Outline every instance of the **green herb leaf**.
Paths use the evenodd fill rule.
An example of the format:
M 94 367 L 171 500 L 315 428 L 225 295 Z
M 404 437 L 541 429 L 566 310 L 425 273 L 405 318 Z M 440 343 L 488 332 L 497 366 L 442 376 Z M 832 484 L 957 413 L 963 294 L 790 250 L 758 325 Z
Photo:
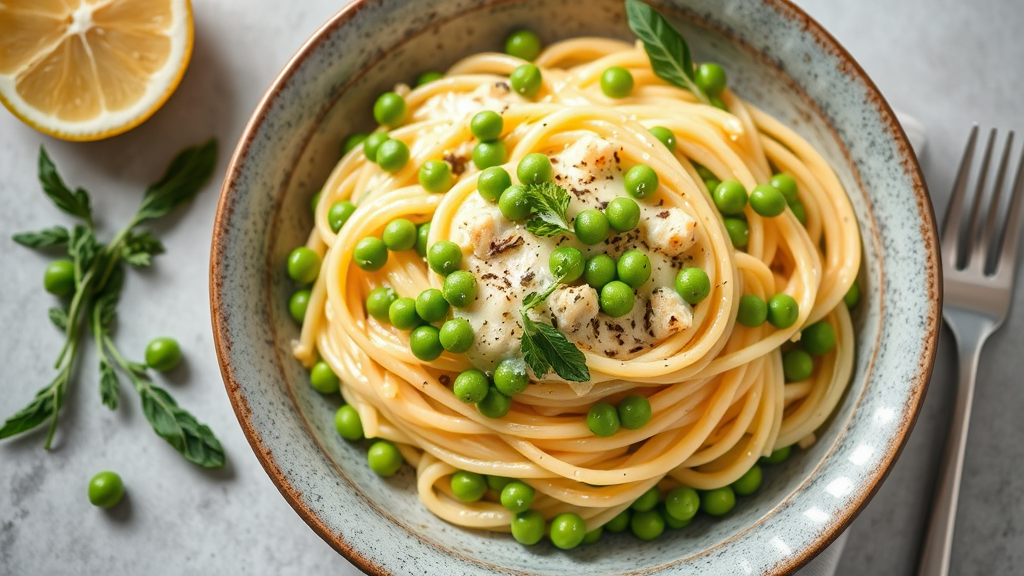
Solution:
M 532 292 L 527 295 L 523 300 L 520 313 L 523 314 L 531 309 L 544 302 L 562 283 L 564 276 L 559 276 L 554 279 L 555 280 L 540 293 Z
M 59 209 L 72 216 L 79 218 L 92 227 L 92 218 L 91 205 L 88 194 L 80 188 L 73 193 L 64 183 L 57 172 L 56 168 L 45 149 L 41 145 L 38 163 L 38 178 L 44 191 L 51 199 Z
M 566 189 L 551 182 L 538 183 L 525 186 L 526 194 L 533 216 L 526 223 L 527 230 L 538 236 L 555 236 L 561 234 L 571 234 L 572 232 L 566 216 L 566 212 L 570 204 L 571 198 L 569 193 Z
M 80 272 L 84 273 L 92 264 L 97 255 L 102 248 L 96 240 L 93 229 L 79 225 L 73 228 L 70 233 L 68 243 L 68 255 L 73 261 Z
M 590 380 L 590 375 L 584 354 L 559 331 L 549 324 L 531 321 L 524 312 L 523 315 L 524 330 L 520 340 L 524 359 L 538 377 L 544 377 L 549 365 L 557 375 L 568 381 L 583 382 Z
M 661 14 L 639 0 L 626 0 L 626 10 L 629 26 L 642 42 L 651 62 L 654 73 L 663 80 L 690 91 L 703 103 L 709 103 L 709 99 L 696 83 L 693 63 L 688 46 L 684 39 Z
M 57 379 L 49 385 L 38 392 L 32 402 L 20 411 L 7 419 L 0 431 L 0 439 L 10 437 L 30 430 L 54 417 L 59 406 L 59 396 L 62 390 L 59 382 L 63 375 L 59 375 Z
M 121 252 L 121 257 L 130 265 L 137 267 L 146 267 L 151 265 L 151 257 L 166 252 L 163 245 L 150 231 L 144 231 L 137 233 L 129 233 Z
M 22 245 L 33 248 L 39 248 L 64 245 L 68 242 L 69 234 L 68 230 L 62 226 L 53 226 L 53 227 L 34 232 L 29 232 L 17 234 L 13 236 L 13 240 Z
M 224 466 L 225 458 L 222 446 L 209 428 L 197 421 L 193 415 L 178 406 L 175 400 L 163 389 L 143 380 L 136 380 L 136 387 L 140 395 L 143 412 L 156 433 L 163 438 L 189 461 L 206 468 L 219 468 Z
M 116 316 L 116 307 L 118 303 L 123 285 L 123 268 L 119 263 L 113 270 L 110 277 L 101 291 L 96 297 L 93 302 L 95 313 L 89 317 L 94 319 L 99 322 L 101 330 L 108 331 L 111 324 Z
M 212 174 L 216 165 L 217 153 L 217 143 L 214 138 L 201 145 L 185 149 L 174 158 L 161 179 L 148 186 L 135 219 L 136 224 L 151 219 L 162 217 L 193 198 Z
M 66 331 L 67 327 L 68 319 L 67 311 L 65 309 L 57 307 L 51 307 L 48 311 L 49 318 L 56 327 L 62 331 Z
M 105 357 L 101 359 L 99 364 L 100 374 L 99 386 L 102 403 L 107 406 L 110 410 L 116 410 L 119 401 L 120 391 L 120 383 L 116 373 Z

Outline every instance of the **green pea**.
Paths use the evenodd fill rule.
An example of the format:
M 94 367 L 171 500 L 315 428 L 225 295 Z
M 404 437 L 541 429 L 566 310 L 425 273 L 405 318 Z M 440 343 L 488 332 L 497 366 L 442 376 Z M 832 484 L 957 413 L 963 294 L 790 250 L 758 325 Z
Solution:
M 609 221 L 606 215 L 601 211 L 594 209 L 589 209 L 581 212 L 577 215 L 574 221 L 574 230 L 578 239 L 585 244 L 590 245 L 595 245 L 605 241 L 607 239 L 609 230 Z
M 502 506 L 511 511 L 516 513 L 528 510 L 534 501 L 535 495 L 534 489 L 526 483 L 519 480 L 513 480 L 504 486 L 501 491 L 500 498 Z
M 795 201 L 790 205 L 790 209 L 794 215 L 802 225 L 807 226 L 807 219 L 806 208 L 803 203 L 799 201 Z
M 676 146 L 676 139 L 674 133 L 667 128 L 660 126 L 656 126 L 649 129 L 649 132 L 653 135 L 667 147 L 669 151 L 674 153 Z
M 302 324 L 308 305 L 309 300 L 311 293 L 309 290 L 299 290 L 292 295 L 289 301 L 289 312 L 291 316 L 297 323 Z
M 704 166 L 699 164 L 694 163 L 693 165 L 695 170 L 698 174 L 702 180 L 716 179 L 717 177 L 711 170 Z
M 771 186 L 777 189 L 784 197 L 789 205 L 798 200 L 798 187 L 794 178 L 790 175 L 786 173 L 779 173 L 772 176 L 769 182 Z
M 748 244 L 749 238 L 749 226 L 744 219 L 728 217 L 724 219 L 724 225 L 732 243 L 737 248 L 743 248 Z
M 553 276 L 557 278 L 562 278 L 562 282 L 567 283 L 571 283 L 578 279 L 583 275 L 585 264 L 585 259 L 581 251 L 575 248 L 567 246 L 560 246 L 552 251 L 549 257 L 549 269 Z
M 491 167 L 498 166 L 505 163 L 507 156 L 506 145 L 500 140 L 478 142 L 474 147 L 472 153 L 472 159 L 475 166 L 481 170 Z
M 434 71 L 429 71 L 421 74 L 417 77 L 416 84 L 416 88 L 424 85 L 444 78 L 444 76 L 442 73 Z
M 388 316 L 392 325 L 401 330 L 410 330 L 420 325 L 421 320 L 416 311 L 416 301 L 410 297 L 402 297 L 393 301 L 389 307 Z
M 791 382 L 800 382 L 809 379 L 813 372 L 813 359 L 806 351 L 798 348 L 784 353 L 783 358 L 783 365 L 786 381 Z
M 449 303 L 445 299 L 441 290 L 433 288 L 422 291 L 418 296 L 415 303 L 415 308 L 417 315 L 426 322 L 431 323 L 438 322 L 444 319 L 448 314 L 450 307 Z
M 367 461 L 370 468 L 379 475 L 385 477 L 393 476 L 401 467 L 404 460 L 399 450 L 392 443 L 385 440 L 378 440 L 373 443 L 368 450 L 367 455 Z
M 110 471 L 105 471 L 97 474 L 90 480 L 88 488 L 88 496 L 91 503 L 95 506 L 102 508 L 110 508 L 118 504 L 124 496 L 124 485 L 121 478 L 117 473 Z
M 511 478 L 494 475 L 488 475 L 486 478 L 488 488 L 500 494 L 504 487 L 514 480 Z
M 452 185 L 452 178 L 451 167 L 447 162 L 439 160 L 432 160 L 424 163 L 418 170 L 418 181 L 425 190 L 432 193 L 442 193 L 448 191 Z
M 507 171 L 503 168 L 499 166 L 493 166 L 482 171 L 478 177 L 477 184 L 477 188 L 480 195 L 485 199 L 492 202 L 497 201 L 505 190 L 511 186 L 511 179 Z
M 506 39 L 505 44 L 505 52 L 510 55 L 524 60 L 531 61 L 535 59 L 541 52 L 542 46 L 540 39 L 535 33 L 527 30 L 518 30 L 509 35 Z
M 719 96 L 726 86 L 727 81 L 726 74 L 723 68 L 717 64 L 711 63 L 703 63 L 696 69 L 695 80 L 698 86 L 709 96 Z
M 443 348 L 448 351 L 454 353 L 465 353 L 471 348 L 474 342 L 474 332 L 468 320 L 461 318 L 455 318 L 445 322 L 440 329 L 439 338 Z
M 665 523 L 658 510 L 649 510 L 644 512 L 637 512 L 633 514 L 630 523 L 630 527 L 634 535 L 644 541 L 652 541 L 656 539 L 664 532 L 665 527 Z
M 410 335 L 410 348 L 414 356 L 423 361 L 432 361 L 438 358 L 444 350 L 439 339 L 439 329 L 432 325 L 426 324 L 418 327 L 413 330 Z
M 719 488 L 704 492 L 701 498 L 701 509 L 709 515 L 718 517 L 723 516 L 732 510 L 735 505 L 735 495 L 732 489 L 728 486 Z
M 711 105 L 716 108 L 725 111 L 729 111 L 723 99 L 719 96 L 711 96 L 709 99 Z
M 544 154 L 538 153 L 529 153 L 519 163 L 517 167 L 517 176 L 521 183 L 525 185 L 542 183 L 552 181 L 553 175 L 552 167 L 549 157 Z
M 475 277 L 472 273 L 465 271 L 454 271 L 445 278 L 442 289 L 445 299 L 453 306 L 460 308 L 468 306 L 476 299 L 478 291 L 477 281 Z
M 152 340 L 147 346 L 145 350 L 145 358 L 147 366 L 160 372 L 165 372 L 173 369 L 180 363 L 182 356 L 181 350 L 178 343 L 175 339 L 168 337 L 160 337 Z
M 386 244 L 380 239 L 373 237 L 365 237 L 358 242 L 353 252 L 353 259 L 357 266 L 364 270 L 372 272 L 378 270 L 384 266 L 388 258 L 388 252 Z
M 679 529 L 687 527 L 691 522 L 691 520 L 679 520 L 675 518 L 668 513 L 666 507 L 663 505 L 657 508 L 657 510 L 661 516 L 667 528 L 672 529 Z
M 734 215 L 741 214 L 748 200 L 747 192 L 741 183 L 735 180 L 724 180 L 713 191 L 712 196 L 718 210 L 725 215 Z
M 376 162 L 376 155 L 380 145 L 390 139 L 390 138 L 386 132 L 374 132 L 367 136 L 363 143 L 364 154 L 370 162 Z
M 607 254 L 600 254 L 588 260 L 584 272 L 584 278 L 586 282 L 596 290 L 600 290 L 608 283 L 616 279 L 616 261 Z
M 601 310 L 610 316 L 616 318 L 624 316 L 632 310 L 635 299 L 633 290 L 630 286 L 619 280 L 614 280 L 604 285 L 600 291 L 599 302 Z
M 64 259 L 60 259 L 53 262 L 46 268 L 43 281 L 45 290 L 54 295 L 62 297 L 71 295 L 75 289 L 75 280 L 74 265 L 70 260 Z
M 443 276 L 447 276 L 460 268 L 463 255 L 460 247 L 452 241 L 442 240 L 431 245 L 427 254 L 427 260 L 430 267 L 433 271 Z
M 333 232 L 337 233 L 352 215 L 356 208 L 354 204 L 348 201 L 340 201 L 333 204 L 329 210 L 328 215 L 328 222 Z
M 780 215 L 784 212 L 787 205 L 786 201 L 781 192 L 774 187 L 769 185 L 759 185 L 750 193 L 749 200 L 752 209 L 758 214 L 764 217 L 774 217 Z
M 489 141 L 498 139 L 502 133 L 503 127 L 503 120 L 501 115 L 496 112 L 489 110 L 485 110 L 474 115 L 470 122 L 471 131 L 474 136 L 481 141 Z
M 710 294 L 711 288 L 710 280 L 706 272 L 700 268 L 684 268 L 677 275 L 675 282 L 675 288 L 678 294 L 687 302 L 692 305 L 698 304 Z
M 315 214 L 317 207 L 322 196 L 322 190 L 318 190 L 312 197 L 310 203 L 311 211 Z
M 511 524 L 511 532 L 515 540 L 521 544 L 526 545 L 533 545 L 539 542 L 543 538 L 545 527 L 545 522 L 541 512 L 534 510 L 527 510 L 527 511 L 516 514 Z
M 453 392 L 456 398 L 462 402 L 469 404 L 476 404 L 482 400 L 487 396 L 490 384 L 486 375 L 479 370 L 471 369 L 458 374 L 453 383 Z
M 632 514 L 631 509 L 627 508 L 621 512 L 606 523 L 603 527 L 613 533 L 620 533 L 630 526 L 630 522 Z
M 851 285 L 843 300 L 848 309 L 855 308 L 859 302 L 861 295 L 861 291 L 858 282 L 855 280 Z
M 411 249 L 415 246 L 416 238 L 416 226 L 410 221 L 404 218 L 400 218 L 391 221 L 385 227 L 382 234 L 383 241 L 387 248 L 392 251 L 402 251 Z
M 499 391 L 505 395 L 510 397 L 521 392 L 526 389 L 530 382 L 529 376 L 526 363 L 523 359 L 517 358 L 507 358 L 499 363 L 495 370 L 493 378 L 495 385 Z
M 499 209 L 504 217 L 513 221 L 522 221 L 531 213 L 531 204 L 526 189 L 522 186 L 509 186 L 500 196 L 498 202 Z
M 626 192 L 635 198 L 641 199 L 649 197 L 655 193 L 658 187 L 659 180 L 656 172 L 649 166 L 642 164 L 638 164 L 627 171 L 624 178 L 624 183 Z
M 650 260 L 648 256 L 639 250 L 629 250 L 622 254 L 617 263 L 617 274 L 619 279 L 628 285 L 633 288 L 638 288 L 647 282 L 651 276 L 652 272 Z
M 742 476 L 732 484 L 732 488 L 735 494 L 742 496 L 748 496 L 754 493 L 760 488 L 762 481 L 762 471 L 760 467 L 755 464 Z
M 320 270 L 321 264 L 320 256 L 316 252 L 309 248 L 305 247 L 298 247 L 291 252 L 287 261 L 287 271 L 290 278 L 300 284 L 309 284 L 316 280 Z
M 818 356 L 823 355 L 831 351 L 835 346 L 835 332 L 831 325 L 824 321 L 819 321 L 802 329 L 800 343 L 803 348 L 812 355 Z
M 618 405 L 617 410 L 622 427 L 632 431 L 643 427 L 650 421 L 652 412 L 650 403 L 647 398 L 639 395 L 631 395 L 622 399 Z
M 577 514 L 568 512 L 559 514 L 552 519 L 550 530 L 550 538 L 553 544 L 557 547 L 564 550 L 572 549 L 582 543 L 586 533 L 586 528 L 584 520 Z
M 634 81 L 632 74 L 626 68 L 619 66 L 613 66 L 605 70 L 602 74 L 600 80 L 600 85 L 603 93 L 610 98 L 623 98 L 629 95 L 633 89 Z
M 367 297 L 366 306 L 368 314 L 379 321 L 386 321 L 390 322 L 389 311 L 391 304 L 399 298 L 396 293 L 391 287 L 385 286 L 379 286 L 371 291 Z
M 402 141 L 395 139 L 389 139 L 378 146 L 376 157 L 377 164 L 385 171 L 391 173 L 397 173 L 406 165 L 410 157 L 410 152 L 408 146 Z
M 713 192 L 721 183 L 721 181 L 714 178 L 712 178 L 704 181 L 706 189 L 708 190 L 709 194 Z
M 583 544 L 592 544 L 598 541 L 602 535 L 603 531 L 603 527 L 597 527 L 597 528 L 586 533 L 583 540 Z
M 753 295 L 743 295 L 740 300 L 737 315 L 737 322 L 744 326 L 753 328 L 761 325 L 767 320 L 767 303 L 762 299 Z
M 665 501 L 665 508 L 669 515 L 678 520 L 685 521 L 691 520 L 696 514 L 699 509 L 700 501 L 697 491 L 688 486 L 679 486 L 670 491 L 666 496 Z
M 395 92 L 385 92 L 378 97 L 373 106 L 373 114 L 376 121 L 381 125 L 396 126 L 401 124 L 405 119 L 407 115 L 407 107 L 404 98 Z
M 660 493 L 657 486 L 654 486 L 649 489 L 632 503 L 631 507 L 634 511 L 641 512 L 652 510 L 658 505 L 660 498 Z
M 529 98 L 533 98 L 539 93 L 542 83 L 542 75 L 540 70 L 537 66 L 530 64 L 525 64 L 516 68 L 510 75 L 510 83 L 513 90 L 519 94 Z
M 346 137 L 343 142 L 342 149 L 343 155 L 348 153 L 362 144 L 366 139 L 368 135 L 360 133 L 355 133 Z
M 476 473 L 465 471 L 460 471 L 453 474 L 450 481 L 450 486 L 453 493 L 459 500 L 469 503 L 478 501 L 482 498 L 486 491 L 487 487 L 486 482 L 483 476 Z
M 606 216 L 608 217 L 610 227 L 615 230 L 621 232 L 625 232 L 635 229 L 639 222 L 641 213 L 639 206 L 632 198 L 620 197 L 612 200 L 605 209 Z
M 429 238 L 430 227 L 431 225 L 429 222 L 418 225 L 417 230 L 417 238 L 415 248 L 418 255 L 422 257 L 426 257 Z
M 355 441 L 362 439 L 363 435 L 363 430 L 360 416 L 357 410 L 348 403 L 338 408 L 334 416 L 334 422 L 335 428 L 339 435 L 346 440 Z
M 318 392 L 322 394 L 331 394 L 339 391 L 340 380 L 331 367 L 325 361 L 318 361 L 313 367 L 310 373 L 310 378 L 311 386 Z
M 619 430 L 620 424 L 618 413 L 615 407 L 607 402 L 598 402 L 591 407 L 587 416 L 587 423 L 588 427 L 596 436 L 603 437 L 609 437 L 615 434 Z
M 477 409 L 479 413 L 486 417 L 493 418 L 500 418 L 506 415 L 510 408 L 511 404 L 511 400 L 492 385 L 488 390 L 487 394 L 482 401 L 477 402 Z
M 777 465 L 783 463 L 790 457 L 792 446 L 786 446 L 773 451 L 772 451 L 770 455 L 766 457 L 762 457 L 758 460 L 763 464 L 772 465 Z
M 783 329 L 790 327 L 797 321 L 799 314 L 799 309 L 798 304 L 794 298 L 786 294 L 779 293 L 773 296 L 768 303 L 768 312 L 767 319 L 769 323 L 778 328 Z

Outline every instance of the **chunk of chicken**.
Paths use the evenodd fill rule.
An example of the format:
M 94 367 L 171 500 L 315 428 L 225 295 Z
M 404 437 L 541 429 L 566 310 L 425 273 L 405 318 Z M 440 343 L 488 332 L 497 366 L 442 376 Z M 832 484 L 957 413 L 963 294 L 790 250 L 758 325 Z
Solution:
M 696 221 L 682 209 L 673 207 L 665 209 L 645 219 L 646 239 L 648 245 L 669 257 L 677 256 L 692 246 L 695 240 Z
M 585 135 L 568 147 L 558 156 L 558 164 L 555 171 L 563 177 L 555 181 L 562 185 L 574 185 L 585 186 L 596 179 L 596 175 L 612 167 L 615 163 L 616 146 L 610 141 L 591 135 Z
M 459 234 L 456 241 L 464 252 L 471 252 L 477 257 L 483 259 L 487 258 L 496 238 L 497 225 L 492 214 L 485 212 L 477 212 L 467 218 L 465 227 L 460 227 L 464 233 Z
M 658 288 L 652 294 L 649 302 L 648 317 L 652 333 L 656 339 L 661 340 L 690 327 L 693 319 L 691 307 L 673 290 L 666 288 Z
M 595 289 L 587 284 L 579 286 L 561 287 L 554 292 L 549 299 L 548 306 L 554 316 L 560 330 L 564 333 L 572 333 L 576 332 L 589 323 L 592 318 L 598 313 L 599 308 L 598 295 Z

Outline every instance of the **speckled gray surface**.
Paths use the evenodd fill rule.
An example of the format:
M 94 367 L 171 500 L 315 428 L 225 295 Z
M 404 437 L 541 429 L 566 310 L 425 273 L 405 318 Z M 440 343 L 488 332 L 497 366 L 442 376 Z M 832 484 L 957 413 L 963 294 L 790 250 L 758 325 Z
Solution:
M 130 404 L 113 416 L 95 398 L 94 356 L 86 355 L 77 389 L 70 394 L 56 451 L 43 455 L 38 438 L 0 443 L 0 573 L 264 573 L 285 574 L 356 573 L 297 518 L 271 484 L 244 440 L 224 396 L 212 348 L 206 300 L 206 260 L 216 192 L 212 185 L 194 205 L 160 228 L 170 249 L 151 272 L 132 278 L 122 310 L 138 319 L 122 325 L 117 339 L 137 357 L 145 340 L 158 333 L 175 334 L 187 349 L 188 365 L 166 379 L 178 398 L 219 431 L 232 464 L 225 473 L 210 474 L 191 468 L 151 433 L 136 406 Z M 0 215 L 0 235 L 52 222 L 54 213 L 39 193 L 32 175 L 36 145 L 44 141 L 72 181 L 91 188 L 104 208 L 104 226 L 110 231 L 131 213 L 140 190 L 176 149 L 215 132 L 229 149 L 264 87 L 307 35 L 336 9 L 336 3 L 304 1 L 282 15 L 269 0 L 250 2 L 207 2 L 197 5 L 197 45 L 193 63 L 178 93 L 147 125 L 102 144 L 68 145 L 41 136 L 0 112 L 0 197 L 7 208 Z M 1015 63 L 1024 60 L 1024 46 L 1013 38 L 1024 22 L 1016 3 L 982 2 L 970 7 L 951 2 L 858 3 L 845 6 L 821 0 L 802 3 L 854 53 L 894 104 L 924 121 L 931 137 L 923 168 L 941 207 L 944 201 L 970 120 L 1021 128 L 1016 100 L 1024 84 Z M 1024 394 L 1013 387 L 1020 366 L 1012 352 L 1024 346 L 1024 313 L 1019 297 L 1006 327 L 992 338 L 984 356 L 976 408 L 984 416 L 976 419 L 970 443 L 953 573 L 1009 573 L 1019 564 L 1024 535 L 1014 522 L 1020 515 L 1018 471 L 1024 458 L 1016 441 Z M 839 574 L 910 574 L 921 532 L 941 433 L 951 401 L 949 345 L 941 347 L 938 373 L 916 433 L 889 481 L 855 526 Z M 43 318 L 49 299 L 36 287 L 46 260 L 0 239 L 0 322 L 18 337 L 5 336 L 0 355 L 0 413 L 13 412 L 42 382 L 42 374 L 60 340 Z M 94 471 L 109 467 L 122 471 L 130 488 L 129 504 L 106 514 L 87 506 L 83 485 Z

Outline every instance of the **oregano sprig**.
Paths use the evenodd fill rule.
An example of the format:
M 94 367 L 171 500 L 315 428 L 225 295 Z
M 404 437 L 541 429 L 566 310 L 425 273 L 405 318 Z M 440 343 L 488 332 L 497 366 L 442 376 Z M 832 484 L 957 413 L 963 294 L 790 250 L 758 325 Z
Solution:
M 537 377 L 542 379 L 551 369 L 559 376 L 568 381 L 585 382 L 591 380 L 585 357 L 578 347 L 567 339 L 565 335 L 549 324 L 532 320 L 527 312 L 545 301 L 562 283 L 563 278 L 559 277 L 540 293 L 530 293 L 524 299 L 520 310 L 523 332 L 520 338 L 520 347 L 525 361 Z
M 13 236 L 16 242 L 32 248 L 64 247 L 73 265 L 75 290 L 68 306 L 50 308 L 48 314 L 51 322 L 65 333 L 65 341 L 55 364 L 57 374 L 50 384 L 39 391 L 31 403 L 6 421 L 0 429 L 0 439 L 27 432 L 49 421 L 49 428 L 44 447 L 49 449 L 55 434 L 62 403 L 71 379 L 75 359 L 81 347 L 83 334 L 92 334 L 99 356 L 99 387 L 101 402 L 112 410 L 117 408 L 120 398 L 119 370 L 128 377 L 139 396 L 143 411 L 155 432 L 190 461 L 203 467 L 222 467 L 225 462 L 222 446 L 210 429 L 177 404 L 167 391 L 151 383 L 146 365 L 126 360 L 114 344 L 112 331 L 126 266 L 139 267 L 151 266 L 153 257 L 164 252 L 164 245 L 149 231 L 136 229 L 141 223 L 162 217 L 194 198 L 212 174 L 216 164 L 217 142 L 212 139 L 202 145 L 185 149 L 174 158 L 161 178 L 149 186 L 136 213 L 127 226 L 107 244 L 98 242 L 94 226 L 92 202 L 85 189 L 71 190 L 63 181 L 45 149 L 40 148 L 38 175 L 43 191 L 59 209 L 80 222 L 72 227 L 57 226 Z

